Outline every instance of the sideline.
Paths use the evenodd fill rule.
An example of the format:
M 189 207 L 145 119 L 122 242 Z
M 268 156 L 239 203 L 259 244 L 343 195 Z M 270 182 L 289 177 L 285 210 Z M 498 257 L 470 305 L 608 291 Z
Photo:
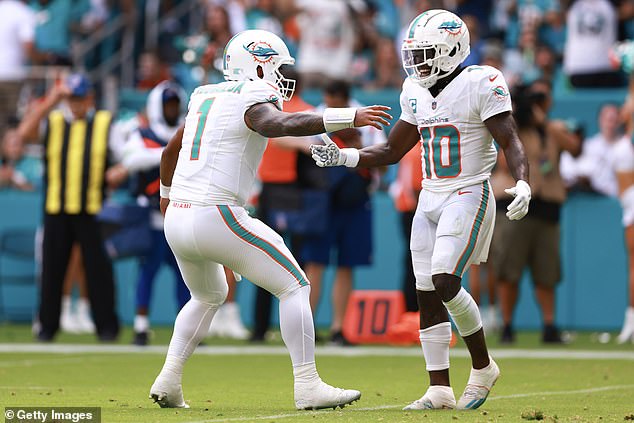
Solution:
M 98 353 L 115 354 L 167 354 L 167 345 L 142 347 L 130 345 L 88 345 L 76 344 L 0 343 L 0 353 L 29 353 L 74 354 Z M 490 354 L 496 358 L 543 359 L 609 360 L 634 360 L 634 351 L 569 350 L 565 349 L 492 349 Z M 353 357 L 380 356 L 416 357 L 422 357 L 420 347 L 344 347 L 318 346 L 315 353 L 320 356 Z M 237 346 L 204 346 L 196 348 L 195 355 L 288 355 L 286 348 L 282 346 L 261 346 L 239 345 Z M 452 357 L 464 358 L 469 356 L 467 348 L 458 348 L 449 350 Z

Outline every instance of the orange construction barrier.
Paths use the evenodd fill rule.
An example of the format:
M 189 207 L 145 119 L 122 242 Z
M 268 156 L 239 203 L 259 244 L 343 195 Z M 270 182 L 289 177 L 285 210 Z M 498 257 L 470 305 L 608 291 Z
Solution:
M 376 343 L 389 343 L 388 328 L 398 322 L 405 310 L 404 299 L 401 291 L 365 290 L 356 290 L 351 293 L 347 307 L 342 330 L 344 337 L 352 344 Z

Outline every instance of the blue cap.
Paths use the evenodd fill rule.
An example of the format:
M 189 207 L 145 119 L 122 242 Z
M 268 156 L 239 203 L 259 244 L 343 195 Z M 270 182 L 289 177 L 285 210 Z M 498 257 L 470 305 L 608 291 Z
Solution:
M 66 80 L 66 84 L 71 91 L 71 96 L 81 97 L 85 97 L 89 92 L 91 88 L 90 82 L 88 80 L 83 74 L 75 73 L 68 76 Z
M 180 96 L 178 92 L 175 88 L 171 87 L 167 87 L 163 92 L 162 95 L 162 99 L 163 103 L 173 99 L 176 99 L 180 101 Z

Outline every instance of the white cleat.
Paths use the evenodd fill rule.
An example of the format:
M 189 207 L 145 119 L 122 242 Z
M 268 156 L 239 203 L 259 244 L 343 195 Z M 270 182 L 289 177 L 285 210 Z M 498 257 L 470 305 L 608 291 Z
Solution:
M 80 333 L 88 334 L 92 334 L 96 333 L 96 328 L 94 323 L 91 317 L 90 308 L 86 301 L 79 301 L 77 307 L 77 319 L 78 325 L 80 329 Z
M 149 397 L 162 408 L 189 408 L 189 405 L 185 403 L 183 395 L 182 386 L 180 383 L 176 384 L 170 383 L 164 378 L 159 375 L 155 381 L 151 388 Z
M 478 370 L 474 369 L 471 369 L 470 377 L 464 391 L 457 404 L 457 408 L 463 410 L 479 408 L 485 401 L 489 394 L 491 389 L 499 377 L 500 373 L 499 367 L 491 357 L 490 359 L 490 363 L 487 367 Z
M 62 332 L 66 333 L 75 334 L 79 334 L 83 333 L 81 323 L 79 320 L 77 315 L 69 311 L 67 312 L 62 312 L 60 319 L 60 327 Z
M 297 410 L 315 410 L 329 408 L 335 409 L 338 407 L 342 408 L 346 405 L 350 404 L 360 399 L 361 395 L 361 391 L 337 388 L 329 385 L 320 380 L 316 383 L 306 384 L 296 384 L 294 392 L 295 402 Z
M 628 307 L 625 313 L 625 317 L 623 327 L 620 333 L 617 337 L 617 344 L 623 344 L 630 341 L 634 343 L 634 307 Z
M 222 304 L 216 313 L 213 319 L 208 332 L 208 336 L 213 337 L 219 337 L 240 340 L 246 340 L 249 336 L 249 332 L 242 323 L 239 310 L 238 304 L 234 302 Z
M 447 386 L 434 385 L 429 387 L 427 391 L 422 397 L 403 408 L 403 410 L 419 410 L 442 409 L 454 409 L 456 406 L 456 400 L 452 388 Z

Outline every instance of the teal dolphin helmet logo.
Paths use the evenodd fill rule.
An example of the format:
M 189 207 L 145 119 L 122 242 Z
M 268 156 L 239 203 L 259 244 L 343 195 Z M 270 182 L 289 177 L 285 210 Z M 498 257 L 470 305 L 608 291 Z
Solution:
M 461 22 L 453 21 L 445 21 L 437 27 L 439 28 L 437 29 L 443 29 L 452 34 L 456 35 L 460 34 L 462 28 L 462 24 Z
M 266 63 L 270 61 L 273 57 L 278 55 L 278 52 L 273 49 L 268 43 L 264 42 L 252 42 L 247 45 L 244 45 L 243 48 L 250 53 L 253 57 L 255 61 L 262 63 Z

